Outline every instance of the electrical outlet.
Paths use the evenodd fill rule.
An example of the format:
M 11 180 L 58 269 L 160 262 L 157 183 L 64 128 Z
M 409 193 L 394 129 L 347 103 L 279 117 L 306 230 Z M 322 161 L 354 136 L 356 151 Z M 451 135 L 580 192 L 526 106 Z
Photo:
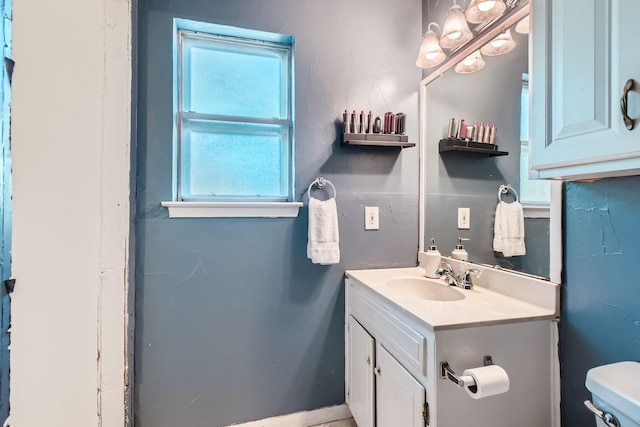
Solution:
M 379 230 L 379 207 L 365 207 L 365 230 Z
M 458 229 L 470 229 L 470 208 L 458 208 Z

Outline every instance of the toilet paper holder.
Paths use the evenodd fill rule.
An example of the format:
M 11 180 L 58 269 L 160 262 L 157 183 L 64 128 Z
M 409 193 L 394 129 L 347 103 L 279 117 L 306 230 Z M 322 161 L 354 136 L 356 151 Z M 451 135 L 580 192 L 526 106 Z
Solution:
M 475 380 L 470 376 L 460 376 L 455 373 L 450 367 L 449 363 L 445 361 L 440 363 L 441 369 L 441 379 L 448 379 L 461 388 L 468 387 L 472 387 L 476 385 Z M 493 365 L 492 357 L 490 355 L 486 355 L 483 359 L 483 366 L 488 366 Z

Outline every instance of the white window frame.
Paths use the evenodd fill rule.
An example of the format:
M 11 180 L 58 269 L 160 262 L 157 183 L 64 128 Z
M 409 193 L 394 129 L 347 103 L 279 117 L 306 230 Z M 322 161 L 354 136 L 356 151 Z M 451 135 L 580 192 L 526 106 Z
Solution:
M 162 202 L 162 206 L 169 209 L 169 218 L 216 217 L 297 217 L 302 202 L 295 202 L 294 163 L 295 154 L 294 147 L 294 94 L 293 75 L 294 71 L 293 38 L 289 36 L 175 18 L 174 23 L 174 36 L 173 55 L 174 73 L 173 79 L 174 95 L 173 107 L 174 117 L 173 143 L 172 200 Z M 180 127 L 184 118 L 195 118 L 215 121 L 222 120 L 285 125 L 289 126 L 289 138 L 288 143 L 289 159 L 287 167 L 289 187 L 287 200 L 271 199 L 250 199 L 245 201 L 232 198 L 223 200 L 207 199 L 188 199 L 181 196 L 179 187 L 180 167 Z M 289 113 L 287 119 L 265 119 L 239 118 L 227 116 L 186 112 L 181 111 L 181 49 L 180 40 L 183 35 L 194 37 L 228 37 L 261 43 L 287 45 L 291 46 L 289 89 Z
M 526 202 L 526 196 L 523 202 L 523 194 L 526 194 L 523 188 L 522 182 L 522 178 L 532 177 L 529 167 L 525 170 L 521 170 L 520 175 L 521 179 L 520 188 L 520 197 L 523 207 L 523 211 L 525 218 L 550 218 L 550 200 L 546 203 L 540 203 Z M 529 147 L 529 127 L 531 110 L 530 112 L 525 126 L 523 118 L 522 111 L 521 112 L 521 139 L 526 134 L 526 140 L 521 140 L 520 162 L 522 165 L 523 147 Z M 528 74 L 524 74 L 522 80 L 522 89 L 529 88 L 529 78 Z M 522 128 L 526 126 L 527 127 L 526 132 L 523 132 Z M 530 102 L 526 102 L 529 106 Z M 530 159 L 529 155 L 526 159 Z

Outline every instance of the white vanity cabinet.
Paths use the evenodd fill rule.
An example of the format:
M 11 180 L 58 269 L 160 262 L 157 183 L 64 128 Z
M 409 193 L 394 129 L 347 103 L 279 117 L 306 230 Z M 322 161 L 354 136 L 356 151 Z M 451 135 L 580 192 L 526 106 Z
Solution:
M 640 0 L 533 0 L 531 6 L 532 40 L 530 44 L 532 57 L 530 160 L 531 174 L 539 178 L 560 179 L 589 179 L 640 174 L 640 82 L 640 50 L 637 46 L 637 19 L 640 14 Z M 627 98 L 627 115 L 636 121 L 633 130 L 628 130 L 623 119 L 621 108 L 623 89 L 631 78 L 635 83 Z
M 378 342 L 376 348 L 376 414 L 378 427 L 396 427 L 400 426 L 413 427 L 420 427 L 424 425 L 428 411 L 425 400 L 425 388 Z
M 357 289 L 351 288 L 347 285 L 352 298 L 346 321 L 346 399 L 358 427 L 423 427 L 428 413 L 425 388 L 395 357 L 401 358 L 410 365 L 414 365 L 411 361 L 416 355 L 418 365 L 424 366 L 424 360 L 417 352 L 424 354 L 426 338 L 422 337 L 390 312 Z M 358 316 L 375 337 L 375 339 L 354 316 Z M 408 351 L 414 355 L 407 356 L 402 354 Z M 408 347 L 401 346 L 408 343 Z
M 347 340 L 350 353 L 348 360 L 348 367 L 349 377 L 347 394 L 350 410 L 359 427 L 395 427 L 399 426 L 414 427 L 424 426 L 427 409 L 425 405 L 425 389 L 380 343 L 376 343 L 363 327 L 352 317 L 350 317 L 347 330 L 348 336 Z
M 346 396 L 351 412 L 359 427 L 375 427 L 375 382 L 374 378 L 375 366 L 375 342 L 368 332 L 350 315 L 347 320 L 346 341 L 347 367 L 347 385 Z
M 394 277 L 408 278 L 420 274 L 417 269 L 347 271 L 345 323 L 345 397 L 358 427 L 448 427 L 470 425 L 490 425 L 494 427 L 560 427 L 555 417 L 552 378 L 555 374 L 556 326 L 549 320 L 555 316 L 555 311 L 524 302 L 478 287 L 464 293 L 465 299 L 453 301 L 428 301 L 411 299 L 384 284 Z M 509 392 L 481 399 L 474 399 L 448 379 L 441 378 L 442 363 L 446 362 L 460 375 L 465 369 L 482 366 L 486 355 L 508 372 L 510 383 Z

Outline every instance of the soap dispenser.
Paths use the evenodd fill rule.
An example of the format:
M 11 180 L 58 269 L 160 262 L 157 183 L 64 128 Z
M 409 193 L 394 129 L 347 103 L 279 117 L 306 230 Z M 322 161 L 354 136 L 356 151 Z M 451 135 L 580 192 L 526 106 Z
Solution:
M 430 244 L 428 251 L 426 252 L 424 265 L 425 275 L 430 278 L 437 278 L 438 276 L 436 273 L 440 266 L 441 260 L 441 255 L 436 246 L 435 245 L 435 239 L 432 238 Z
M 453 251 L 452 250 L 451 257 L 454 259 L 465 261 L 468 261 L 468 253 L 464 248 L 463 243 L 462 245 L 462 240 L 470 240 L 468 239 L 464 239 L 460 237 L 458 239 L 458 243 Z

